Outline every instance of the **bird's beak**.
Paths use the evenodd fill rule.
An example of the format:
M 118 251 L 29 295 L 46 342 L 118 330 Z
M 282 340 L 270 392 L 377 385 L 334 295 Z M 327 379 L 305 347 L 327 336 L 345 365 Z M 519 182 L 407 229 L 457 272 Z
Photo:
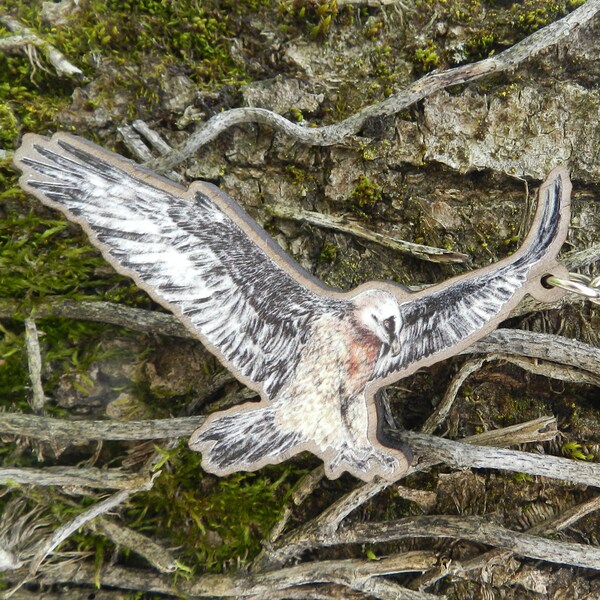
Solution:
M 391 354 L 394 356 L 398 356 L 400 352 L 401 348 L 399 338 L 395 335 L 392 341 L 391 340 L 390 346 Z

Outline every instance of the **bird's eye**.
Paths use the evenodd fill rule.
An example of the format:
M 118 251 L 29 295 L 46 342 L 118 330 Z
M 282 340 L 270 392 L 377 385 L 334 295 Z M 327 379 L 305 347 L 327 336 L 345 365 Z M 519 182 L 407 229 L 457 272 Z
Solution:
M 386 332 L 391 333 L 395 330 L 395 318 L 393 317 L 388 317 L 390 318 L 386 318 L 383 322 L 383 326 L 386 331 Z

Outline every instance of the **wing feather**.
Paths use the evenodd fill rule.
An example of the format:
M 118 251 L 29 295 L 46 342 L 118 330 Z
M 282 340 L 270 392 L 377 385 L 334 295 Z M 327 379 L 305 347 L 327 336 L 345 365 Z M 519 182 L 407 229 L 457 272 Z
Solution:
M 540 189 L 539 204 L 534 227 L 518 252 L 511 257 L 489 268 L 444 284 L 439 289 L 420 295 L 416 294 L 400 304 L 400 312 L 399 353 L 394 357 L 388 350 L 382 353 L 371 379 L 385 378 L 392 373 L 402 372 L 408 374 L 422 365 L 433 363 L 452 348 L 454 352 L 458 352 L 493 328 L 503 315 L 508 316 L 508 312 L 530 288 L 528 284 L 536 274 L 541 278 L 546 272 L 564 240 L 570 216 L 570 184 L 567 172 L 563 169 L 555 169 Z
M 31 145 L 34 151 L 17 157 L 16 162 L 24 172 L 23 184 L 46 204 L 62 211 L 85 228 L 93 242 L 117 270 L 132 277 L 160 303 L 177 314 L 187 326 L 220 355 L 228 367 L 248 382 L 261 385 L 267 394 L 274 395 L 292 373 L 302 344 L 312 321 L 326 311 L 340 311 L 344 305 L 303 284 L 304 272 L 281 252 L 281 261 L 274 260 L 275 249 L 268 253 L 255 240 L 268 236 L 239 209 L 231 216 L 233 201 L 209 184 L 195 192 L 191 201 L 158 178 L 127 160 L 65 134 L 60 134 L 50 141 L 37 135 Z M 280 264 L 284 259 L 291 266 L 286 270 Z

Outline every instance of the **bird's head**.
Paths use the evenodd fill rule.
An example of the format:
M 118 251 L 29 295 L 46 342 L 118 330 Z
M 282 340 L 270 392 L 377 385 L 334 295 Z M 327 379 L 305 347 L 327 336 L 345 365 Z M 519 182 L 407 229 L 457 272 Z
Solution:
M 401 322 L 400 309 L 397 299 L 389 292 L 382 290 L 370 290 L 357 295 L 354 299 L 354 316 L 358 324 L 372 333 L 384 344 L 389 347 L 394 356 L 400 352 L 400 344 L 399 337 Z

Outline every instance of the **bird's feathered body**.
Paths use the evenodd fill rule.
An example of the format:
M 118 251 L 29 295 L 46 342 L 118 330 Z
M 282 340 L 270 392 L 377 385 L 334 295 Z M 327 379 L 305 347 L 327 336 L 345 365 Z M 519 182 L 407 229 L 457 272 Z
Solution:
M 323 458 L 327 475 L 334 478 L 345 470 L 367 481 L 377 474 L 393 481 L 407 470 L 410 458 L 404 449 L 380 445 L 374 399 L 376 389 L 463 349 L 495 327 L 526 292 L 544 299 L 552 294 L 541 285 L 541 276 L 557 270 L 556 255 L 567 232 L 570 183 L 565 169 L 555 169 L 540 190 L 540 203 L 532 230 L 520 250 L 508 259 L 414 295 L 391 283 L 368 283 L 347 294 L 332 290 L 318 282 L 293 261 L 230 198 L 208 183 L 195 183 L 187 190 L 163 179 L 125 159 L 72 136 L 58 133 L 51 139 L 28 135 L 14 162 L 24 173 L 20 184 L 50 206 L 58 209 L 81 225 L 106 258 L 120 272 L 130 276 L 157 301 L 175 313 L 239 379 L 260 393 L 262 400 L 210 416 L 190 440 L 190 447 L 203 453 L 203 467 L 220 475 L 239 470 L 252 470 L 308 449 Z

